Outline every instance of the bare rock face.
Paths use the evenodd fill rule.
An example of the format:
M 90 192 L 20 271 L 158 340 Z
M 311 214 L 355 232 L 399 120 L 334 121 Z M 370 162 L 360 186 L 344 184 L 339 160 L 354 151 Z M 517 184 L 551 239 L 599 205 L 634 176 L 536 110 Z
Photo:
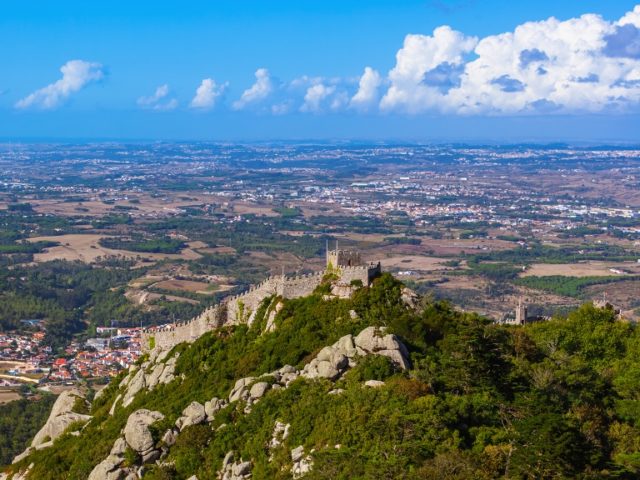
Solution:
M 252 464 L 251 462 L 240 459 L 234 463 L 234 454 L 232 451 L 227 453 L 223 461 L 222 469 L 218 473 L 218 478 L 225 480 L 246 480 L 251 478 Z
M 176 427 L 180 430 L 192 425 L 196 425 L 202 423 L 206 418 L 206 414 L 204 406 L 198 402 L 194 401 L 188 406 L 183 410 L 182 415 L 176 422 Z
M 216 414 L 219 411 L 227 405 L 227 402 L 223 400 L 216 397 L 214 397 L 209 401 L 205 402 L 204 408 L 207 417 L 207 421 L 212 422 Z
M 249 393 L 252 400 L 256 400 L 262 398 L 270 388 L 270 384 L 266 382 L 257 382 L 252 385 Z
M 311 457 L 308 455 L 305 456 L 304 447 L 300 446 L 291 451 L 291 455 L 293 466 L 291 472 L 294 479 L 302 477 L 312 469 L 313 463 Z
M 240 400 L 248 400 L 250 397 L 249 387 L 254 381 L 256 377 L 247 377 L 237 380 L 229 396 L 229 403 Z
M 279 301 L 273 310 L 271 310 L 268 316 L 266 325 L 265 330 L 265 332 L 271 332 L 275 330 L 276 329 L 275 320 L 276 315 L 281 311 L 284 305 L 281 301 Z
M 154 447 L 154 442 L 149 426 L 165 417 L 162 413 L 145 409 L 141 409 L 132 413 L 129 417 L 126 425 L 124 429 L 124 434 L 126 442 L 132 449 L 141 454 L 147 452 Z
M 80 421 L 85 422 L 92 418 L 91 416 L 73 412 L 73 409 L 78 399 L 85 401 L 85 394 L 78 389 L 62 392 L 54 404 L 48 420 L 39 432 L 35 436 L 31 444 L 34 448 L 56 439 L 73 423 Z
M 370 354 L 387 356 L 400 368 L 405 369 L 409 368 L 408 353 L 404 346 L 395 335 L 384 335 L 384 330 L 373 327 L 369 327 L 361 331 L 355 339 L 352 335 L 346 335 L 331 346 L 324 347 L 313 360 L 304 367 L 302 376 L 310 379 L 321 378 L 336 380 L 348 369 L 356 365 L 356 357 L 370 355 Z
M 110 454 L 107 458 L 97 465 L 91 472 L 87 480 L 121 480 L 126 476 L 127 472 L 120 468 L 124 458 Z
M 140 368 L 134 375 L 130 381 L 127 386 L 127 390 L 123 398 L 123 406 L 126 407 L 130 405 L 133 401 L 136 394 L 146 387 L 145 373 L 143 368 Z
M 279 446 L 288 438 L 290 431 L 290 424 L 286 424 L 276 420 L 274 428 L 271 439 L 269 443 L 270 450 Z
M 177 439 L 178 434 L 179 432 L 175 429 L 168 429 L 164 434 L 162 438 L 162 442 L 168 447 L 170 447 L 174 445 Z
M 375 388 L 379 388 L 385 385 L 385 382 L 377 380 L 369 380 L 364 383 L 364 384 L 366 387 Z
M 380 329 L 375 327 L 367 327 L 357 335 L 354 342 L 357 350 L 361 355 L 372 354 L 387 356 L 399 367 L 407 370 L 410 366 L 408 359 L 408 353 L 405 347 L 395 335 L 391 334 L 384 335 L 384 329 Z
M 120 388 L 127 387 L 122 397 L 122 404 L 125 408 L 132 403 L 136 395 L 144 389 L 151 391 L 160 384 L 167 384 L 175 379 L 175 368 L 179 353 L 162 363 L 170 351 L 162 351 L 159 355 L 144 363 L 138 368 L 133 365 L 130 368 L 130 372 L 120 383 Z M 118 401 L 117 399 L 112 405 L 110 412 L 111 416 L 115 411 L 116 405 Z M 151 371 L 147 372 L 148 368 Z
M 154 389 L 158 385 L 160 377 L 162 374 L 166 364 L 158 363 L 152 370 L 150 374 L 146 377 L 145 381 L 149 390 Z
M 413 309 L 417 308 L 419 304 L 419 296 L 412 290 L 404 286 L 401 293 L 401 298 L 404 303 L 409 307 Z

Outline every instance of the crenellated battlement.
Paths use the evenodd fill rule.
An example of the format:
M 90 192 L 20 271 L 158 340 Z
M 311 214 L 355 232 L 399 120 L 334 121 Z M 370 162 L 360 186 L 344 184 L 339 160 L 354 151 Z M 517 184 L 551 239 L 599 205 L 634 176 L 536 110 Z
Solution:
M 153 349 L 169 349 L 181 342 L 191 343 L 205 333 L 223 326 L 245 323 L 251 324 L 263 299 L 273 295 L 289 299 L 297 298 L 309 295 L 321 284 L 325 275 L 330 273 L 338 276 L 337 284 L 348 285 L 357 280 L 367 287 L 375 277 L 381 273 L 381 266 L 379 262 L 366 264 L 361 261 L 359 253 L 339 250 L 335 250 L 327 253 L 327 269 L 306 274 L 270 276 L 258 284 L 252 285 L 243 293 L 224 298 L 219 304 L 209 308 L 194 319 L 173 324 L 145 329 L 142 334 L 142 348 L 146 351 Z M 330 259 L 336 262 L 331 264 Z

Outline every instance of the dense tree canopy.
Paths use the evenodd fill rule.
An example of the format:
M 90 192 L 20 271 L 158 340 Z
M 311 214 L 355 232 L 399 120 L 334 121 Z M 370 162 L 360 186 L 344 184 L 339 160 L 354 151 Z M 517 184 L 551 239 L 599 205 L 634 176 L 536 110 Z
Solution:
M 248 414 L 235 402 L 218 413 L 213 423 L 189 427 L 181 433 L 164 466 L 151 466 L 144 479 L 186 479 L 195 474 L 202 480 L 215 478 L 226 453 L 232 449 L 253 462 L 253 479 L 290 478 L 290 450 L 301 444 L 312 454 L 314 466 L 307 479 L 395 478 L 426 479 L 508 479 L 604 478 L 631 479 L 640 476 L 640 335 L 634 325 L 615 320 L 614 312 L 587 304 L 566 317 L 522 327 L 497 325 L 478 315 L 456 311 L 446 303 L 425 301 L 417 311 L 407 307 L 401 298 L 403 286 L 386 273 L 369 288 L 361 288 L 351 300 L 324 300 L 322 289 L 307 298 L 286 301 L 276 317 L 276 331 L 262 332 L 269 299 L 262 306 L 253 325 L 233 327 L 206 334 L 190 346 L 182 345 L 176 372 L 185 378 L 137 396 L 133 404 L 110 417 L 107 412 L 119 389 L 116 380 L 93 406 L 94 419 L 79 437 L 63 436 L 50 450 L 36 453 L 24 463 L 35 462 L 33 473 L 39 479 L 85 479 L 92 466 L 105 458 L 130 413 L 139 408 L 160 409 L 167 417 L 158 430 L 166 429 L 193 399 L 203 403 L 214 396 L 226 397 L 236 378 L 266 373 L 287 363 L 301 367 L 321 349 L 347 333 L 357 333 L 369 325 L 379 325 L 398 335 L 409 349 L 412 368 L 402 373 L 383 357 L 366 357 L 337 382 L 297 380 L 287 389 L 270 391 Z M 291 435 L 280 448 L 270 452 L 267 447 L 276 420 L 291 424 Z M 370 379 L 384 380 L 384 388 L 363 388 L 362 383 Z M 333 388 L 343 388 L 342 395 L 327 395 Z

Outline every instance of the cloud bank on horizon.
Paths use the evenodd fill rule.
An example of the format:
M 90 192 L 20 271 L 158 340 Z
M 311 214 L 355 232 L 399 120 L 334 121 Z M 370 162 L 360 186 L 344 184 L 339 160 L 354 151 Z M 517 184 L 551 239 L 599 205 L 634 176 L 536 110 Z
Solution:
M 422 114 L 431 113 L 458 115 L 504 115 L 602 113 L 640 112 L 640 4 L 618 20 L 611 22 L 596 14 L 588 14 L 562 21 L 555 18 L 521 24 L 512 31 L 480 38 L 469 36 L 446 25 L 438 27 L 430 34 L 408 34 L 397 53 L 395 65 L 386 75 L 367 65 L 359 78 L 300 77 L 286 82 L 274 78 L 266 67 L 256 69 L 254 83 L 226 106 L 224 101 L 229 85 L 210 78 L 202 79 L 187 107 L 196 110 L 210 110 L 219 108 L 279 115 L 296 112 L 316 114 L 333 112 Z M 105 77 L 103 65 L 93 62 L 73 59 L 61 67 L 62 78 L 30 94 L 15 104 L 16 109 L 54 109 L 64 104 L 71 96 Z M 138 107 L 158 111 L 169 111 L 180 107 L 180 101 L 164 83 L 151 95 L 138 98 Z

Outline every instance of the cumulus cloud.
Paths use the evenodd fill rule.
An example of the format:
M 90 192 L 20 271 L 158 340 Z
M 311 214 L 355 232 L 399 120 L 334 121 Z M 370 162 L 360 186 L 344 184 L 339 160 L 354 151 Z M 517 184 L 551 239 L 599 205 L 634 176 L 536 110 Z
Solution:
M 267 98 L 274 91 L 274 86 L 268 70 L 265 68 L 258 68 L 255 73 L 255 83 L 249 88 L 244 91 L 239 99 L 233 103 L 233 108 L 236 110 L 241 110 L 261 102 Z
M 73 94 L 81 90 L 90 84 L 102 80 L 105 74 L 102 64 L 80 60 L 71 60 L 61 67 L 62 78 L 32 93 L 26 97 L 18 101 L 15 106 L 20 109 L 24 109 L 32 107 L 43 109 L 54 109 L 61 105 Z
M 640 29 L 632 24 L 617 25 L 613 33 L 605 36 L 605 42 L 604 53 L 609 56 L 616 57 L 625 57 L 635 59 L 640 59 Z
M 227 86 L 227 84 L 218 85 L 212 78 L 207 78 L 202 80 L 200 86 L 196 89 L 196 93 L 190 104 L 191 108 L 201 109 L 205 110 L 213 108 L 217 100 L 224 92 Z
M 140 107 L 158 111 L 168 111 L 173 110 L 178 107 L 178 102 L 176 98 L 170 97 L 170 88 L 166 83 L 157 87 L 153 95 L 149 96 L 143 96 L 137 99 L 137 103 Z
M 467 36 L 446 26 L 442 26 L 435 29 L 431 36 L 414 34 L 406 35 L 403 46 L 396 55 L 396 65 L 389 73 L 390 86 L 381 101 L 380 107 L 385 110 L 400 109 L 410 112 L 415 112 L 436 106 L 438 98 L 441 94 L 438 89 L 438 85 L 424 82 L 425 77 L 444 68 L 450 71 L 457 72 L 456 68 L 464 62 L 465 56 L 471 52 L 478 42 L 477 38 Z M 451 85 L 452 79 L 447 76 L 446 81 Z
M 322 83 L 317 83 L 307 88 L 304 98 L 304 102 L 300 109 L 301 112 L 319 113 L 322 109 L 324 100 L 331 96 L 336 90 L 336 85 L 326 85 Z
M 367 66 L 360 78 L 357 91 L 350 101 L 350 106 L 359 110 L 363 110 L 368 108 L 378 100 L 379 94 L 379 88 L 382 83 L 382 78 L 378 72 L 371 67 Z
M 380 103 L 381 109 L 413 113 L 432 111 L 459 114 L 490 114 L 602 112 L 628 110 L 640 107 L 640 5 L 616 22 L 610 22 L 593 13 L 563 21 L 553 18 L 537 22 L 528 22 L 518 26 L 512 31 L 477 39 L 443 26 L 435 29 L 432 35 L 408 35 L 396 56 L 396 65 L 389 73 L 389 86 Z

